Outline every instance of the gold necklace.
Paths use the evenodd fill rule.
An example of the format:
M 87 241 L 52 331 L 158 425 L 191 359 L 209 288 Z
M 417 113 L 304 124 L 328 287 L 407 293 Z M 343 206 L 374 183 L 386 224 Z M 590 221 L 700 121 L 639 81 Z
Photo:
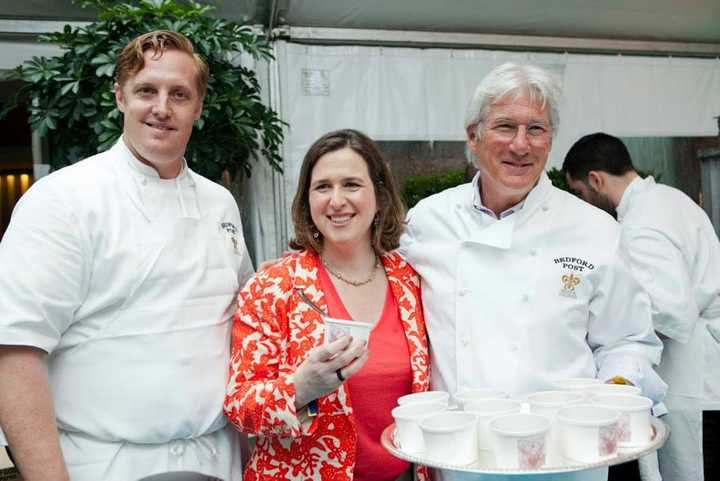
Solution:
M 321 260 L 324 266 L 328 272 L 336 278 L 346 283 L 355 287 L 365 285 L 371 282 L 375 278 L 377 270 L 380 265 L 379 259 L 376 253 L 375 256 L 375 262 L 372 270 L 370 274 L 367 279 L 363 280 L 357 281 L 352 280 L 345 277 L 339 272 L 335 270 L 330 265 L 325 258 L 321 256 Z

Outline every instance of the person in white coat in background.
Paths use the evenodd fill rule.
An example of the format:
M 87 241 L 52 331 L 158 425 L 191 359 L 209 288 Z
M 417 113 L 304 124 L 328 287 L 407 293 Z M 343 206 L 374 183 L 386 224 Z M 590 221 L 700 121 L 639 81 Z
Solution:
M 575 143 L 566 156 L 563 168 L 570 186 L 583 199 L 617 216 L 621 226 L 621 249 L 627 253 L 632 271 L 651 297 L 654 327 L 664 341 L 664 351 L 658 371 L 669 386 L 665 402 L 669 411 L 665 419 L 671 427 L 671 437 L 659 453 L 660 472 L 664 480 L 700 481 L 705 480 L 720 480 L 720 469 L 715 458 L 720 451 L 720 322 L 720 242 L 706 212 L 679 189 L 656 183 L 652 175 L 641 179 L 633 165 L 628 150 L 620 139 L 603 133 L 595 133 L 582 138 Z
M 595 377 L 605 380 L 623 379 L 642 388 L 644 394 L 657 401 L 663 397 L 665 385 L 651 367 L 660 361 L 662 346 L 652 327 L 649 300 L 619 256 L 619 227 L 608 214 L 552 186 L 544 170 L 559 121 L 560 86 L 551 74 L 537 66 L 504 64 L 491 71 L 477 87 L 465 119 L 468 148 L 480 170 L 471 182 L 445 191 L 420 201 L 409 213 L 400 249 L 422 278 L 422 296 L 431 350 L 431 386 L 454 394 L 471 388 L 499 388 L 514 396 L 553 388 L 556 381 L 576 377 Z M 604 479 L 607 475 L 607 468 L 568 475 L 561 479 Z
M 230 319 L 235 292 L 253 272 L 244 243 L 237 204 L 227 190 L 191 171 L 183 157 L 195 122 L 201 115 L 209 70 L 186 37 L 174 32 L 158 31 L 138 36 L 127 45 L 117 61 L 115 92 L 117 107 L 124 115 L 122 137 L 111 149 L 53 173 L 34 184 L 18 203 L 0 247 L 0 422 L 24 481 L 101 481 L 241 479 L 237 432 L 227 427 L 222 408 L 229 361 Z

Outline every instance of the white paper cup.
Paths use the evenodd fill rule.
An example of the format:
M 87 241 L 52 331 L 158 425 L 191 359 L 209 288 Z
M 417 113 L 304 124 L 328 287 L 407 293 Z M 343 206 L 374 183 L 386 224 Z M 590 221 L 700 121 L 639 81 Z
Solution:
M 621 415 L 617 410 L 590 404 L 570 405 L 557 411 L 556 417 L 559 428 L 561 451 L 562 455 L 569 460 L 589 463 L 611 458 L 617 456 L 617 423 Z
M 393 409 L 391 413 L 395 421 L 395 440 L 398 446 L 404 451 L 410 453 L 420 453 L 424 451 L 424 446 L 423 435 L 419 425 L 420 421 L 429 415 L 438 413 L 446 410 L 446 405 L 442 403 L 411 403 L 399 406 Z
M 610 394 L 623 394 L 641 396 L 641 389 L 637 386 L 621 384 L 611 384 L 603 383 L 596 385 L 592 385 L 585 388 L 585 392 L 592 396 Z
M 647 445 L 651 440 L 652 433 L 651 422 L 651 410 L 653 403 L 651 399 L 635 395 L 621 394 L 596 395 L 592 402 L 597 405 L 617 410 L 620 412 L 620 416 L 617 427 L 618 443 L 618 447 L 638 447 Z
M 361 322 L 337 319 L 328 317 L 324 317 L 325 330 L 324 333 L 324 344 L 326 345 L 344 336 L 352 336 L 354 340 L 363 340 L 367 343 L 373 326 L 369 324 Z
M 556 419 L 556 414 L 558 410 L 569 405 L 583 403 L 587 397 L 586 393 L 579 391 L 542 391 L 527 396 L 527 400 L 529 407 L 531 413 L 546 416 L 551 422 L 551 426 L 548 437 L 547 452 L 547 466 L 554 466 L 562 464 L 559 429 Z
M 546 453 L 547 437 L 550 427 L 550 421 L 544 416 L 532 414 L 521 413 L 499 416 L 489 420 L 488 427 L 492 435 L 493 445 L 497 466 L 503 468 L 529 470 L 537 470 L 546 465 Z
M 402 405 L 414 403 L 440 403 L 446 406 L 448 405 L 449 397 L 449 393 L 444 391 L 426 391 L 409 394 L 399 397 L 397 400 L 398 405 Z
M 478 417 L 477 430 L 478 446 L 480 450 L 485 450 L 492 451 L 492 442 L 488 426 L 488 422 L 493 418 L 497 416 L 516 413 L 520 413 L 522 408 L 522 401 L 506 399 L 485 399 L 483 400 L 471 400 L 467 401 L 464 407 L 464 411 L 473 413 Z
M 555 389 L 560 390 L 576 390 L 583 391 L 589 386 L 593 385 L 602 384 L 602 380 L 594 378 L 578 377 L 580 378 L 570 378 L 556 381 L 552 383 Z
M 465 403 L 469 401 L 496 399 L 504 399 L 508 398 L 508 393 L 499 389 L 487 388 L 482 388 L 480 389 L 469 389 L 458 392 L 454 397 L 458 403 L 460 408 L 464 409 Z
M 434 460 L 449 464 L 466 465 L 476 461 L 478 457 L 477 437 L 476 432 L 477 418 L 474 413 L 455 411 L 446 411 L 446 412 L 430 415 L 424 418 L 419 424 L 423 434 L 426 456 Z

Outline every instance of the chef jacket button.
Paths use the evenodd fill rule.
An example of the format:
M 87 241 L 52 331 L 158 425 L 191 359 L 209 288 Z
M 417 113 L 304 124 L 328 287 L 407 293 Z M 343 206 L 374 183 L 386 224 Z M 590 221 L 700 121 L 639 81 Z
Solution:
M 146 178 L 144 178 L 141 180 L 141 184 L 144 186 L 146 186 L 148 182 Z
M 171 446 L 170 450 L 171 454 L 175 455 L 176 456 L 181 456 L 184 452 L 184 446 L 182 442 L 183 441 L 174 441 Z
M 461 339 L 461 344 L 465 347 L 467 347 L 469 345 L 470 341 L 467 337 L 465 337 Z
M 460 296 L 464 296 L 468 294 L 469 293 L 469 289 L 465 288 L 460 288 L 462 289 L 459 289 L 458 293 Z
M 211 457 L 213 457 L 217 456 L 218 452 L 215 446 L 211 446 L 210 451 Z
M 523 294 L 522 297 L 523 302 L 527 302 L 531 299 L 530 298 L 529 294 L 525 293 L 527 294 Z
M 512 345 L 511 343 L 510 350 L 513 352 L 517 352 L 519 349 L 519 347 L 517 343 L 513 343 Z
M 532 256 L 536 256 L 537 254 L 537 249 L 533 248 L 531 250 L 530 248 L 529 254 Z
M 547 212 L 549 210 L 549 206 L 545 204 L 543 205 L 541 206 L 543 207 L 541 207 L 543 211 Z

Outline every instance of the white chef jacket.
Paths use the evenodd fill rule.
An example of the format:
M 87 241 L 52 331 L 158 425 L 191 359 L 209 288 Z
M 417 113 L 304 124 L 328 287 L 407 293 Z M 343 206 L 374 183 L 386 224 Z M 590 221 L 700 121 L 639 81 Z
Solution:
M 668 337 L 658 371 L 669 386 L 666 401 L 669 411 L 666 421 L 670 423 L 672 436 L 659 455 L 663 479 L 702 480 L 702 409 L 720 409 L 720 347 L 707 328 L 720 327 L 720 243 L 707 214 L 686 195 L 677 189 L 656 183 L 653 177 L 633 180 L 626 189 L 617 208 L 618 218 L 622 228 L 622 249 L 627 253 L 632 271 L 651 297 L 655 329 Z
M 110 463 L 117 481 L 127 481 L 166 471 L 195 471 L 225 479 L 237 478 L 240 470 L 236 436 L 227 425 L 221 409 L 228 368 L 230 325 L 227 321 L 236 291 L 253 272 L 243 241 L 237 204 L 227 190 L 184 167 L 177 179 L 160 179 L 155 170 L 134 158 L 122 139 L 108 151 L 62 169 L 36 182 L 20 200 L 0 246 L 0 293 L 0 344 L 33 346 L 47 351 L 49 376 L 60 433 L 61 447 L 72 479 L 96 481 Z M 190 262 L 181 255 L 162 255 L 163 245 L 183 245 L 167 228 L 186 220 L 187 252 L 202 248 L 205 238 L 211 248 L 205 262 Z M 210 292 L 174 292 L 173 286 L 164 285 L 162 275 L 148 278 L 151 272 L 165 273 L 180 269 L 184 276 L 204 280 L 197 285 L 213 286 Z M 178 331 L 173 321 L 192 314 L 194 302 L 201 313 L 216 305 L 215 314 L 202 325 Z M 126 356 L 119 370 L 103 374 L 103 366 L 112 364 L 115 352 Z M 165 340 L 161 349 L 138 349 L 144 339 Z M 97 354 L 105 346 L 113 346 L 106 356 Z M 197 352 L 204 363 L 198 373 Z
M 651 366 L 659 362 L 662 346 L 652 327 L 648 297 L 630 274 L 618 253 L 619 231 L 617 223 L 607 214 L 552 186 L 544 173 L 518 210 L 498 220 L 473 205 L 474 193 L 478 190 L 479 174 L 471 183 L 452 188 L 423 200 L 410 211 L 400 250 L 422 277 L 423 306 L 431 347 L 431 386 L 454 393 L 466 389 L 485 387 L 501 388 L 514 396 L 552 388 L 555 380 L 576 377 L 598 377 L 604 379 L 620 374 L 641 387 L 647 394 L 659 401 L 665 387 Z

